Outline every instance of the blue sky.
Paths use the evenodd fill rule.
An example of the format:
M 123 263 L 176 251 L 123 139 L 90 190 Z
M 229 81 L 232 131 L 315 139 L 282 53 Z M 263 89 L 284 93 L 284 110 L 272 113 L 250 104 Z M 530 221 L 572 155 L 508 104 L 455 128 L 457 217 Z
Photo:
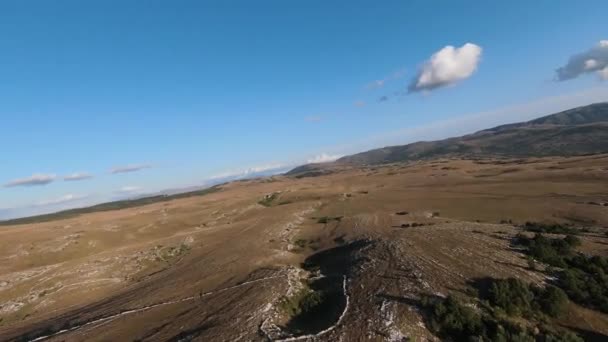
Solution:
M 607 82 L 601 80 L 600 72 L 575 72 L 575 76 L 557 82 L 556 68 L 567 67 L 569 57 L 591 51 L 608 38 L 605 25 L 606 1 L 382 1 L 55 1 L 5 1 L 0 4 L 0 185 L 0 218 L 31 214 L 164 189 L 202 184 L 210 178 L 324 159 L 382 145 L 438 138 L 472 131 L 490 125 L 529 119 L 573 106 L 608 100 Z M 480 50 L 455 76 L 408 93 L 408 87 L 421 77 L 432 56 L 448 46 L 459 49 L 468 43 Z M 78 172 L 92 176 L 78 181 L 63 181 L 64 176 Z M 114 173 L 113 169 L 127 167 L 138 170 Z

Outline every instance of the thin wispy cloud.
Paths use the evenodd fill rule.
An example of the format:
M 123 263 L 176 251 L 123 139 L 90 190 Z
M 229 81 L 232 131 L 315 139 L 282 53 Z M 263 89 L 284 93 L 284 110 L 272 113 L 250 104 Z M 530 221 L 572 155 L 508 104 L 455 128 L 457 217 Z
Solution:
M 458 48 L 450 45 L 446 46 L 432 55 L 429 60 L 425 62 L 417 76 L 412 80 L 408 89 L 409 93 L 424 91 L 430 91 L 442 87 L 454 84 L 472 76 L 476 70 L 481 59 L 482 47 L 472 43 L 467 43 Z
M 366 104 L 366 102 L 361 100 L 357 100 L 359 101 L 355 101 L 354 104 L 355 106 L 360 108 L 365 106 Z
M 16 187 L 21 186 L 25 187 L 32 186 L 41 186 L 46 185 L 54 181 L 57 177 L 53 174 L 35 174 L 29 177 L 18 179 L 13 180 L 5 184 L 4 187 Z
M 608 80 L 608 40 L 602 40 L 593 47 L 581 53 L 571 56 L 566 64 L 556 70 L 556 81 L 564 81 L 573 79 L 585 74 L 596 73 L 601 80 Z
M 130 165 L 120 166 L 112 168 L 110 171 L 111 174 L 128 173 L 132 172 L 136 172 L 144 169 L 151 168 L 151 165 L 147 164 L 132 164 Z
M 320 116 L 307 116 L 305 119 L 305 121 L 310 122 L 318 122 L 322 121 L 322 117 Z
M 93 175 L 88 173 L 84 173 L 78 172 L 77 173 L 73 173 L 65 176 L 63 178 L 64 181 L 78 181 L 85 180 L 93 178 Z
M 142 189 L 141 187 L 137 186 L 127 185 L 129 186 L 124 186 L 117 190 L 116 189 L 116 193 L 125 194 L 131 194 L 136 193 L 141 191 Z
M 46 200 L 36 203 L 37 206 L 41 206 L 56 205 L 68 203 L 84 199 L 88 197 L 87 195 L 86 195 L 67 194 L 60 197 L 48 200 Z
M 371 82 L 366 85 L 366 89 L 370 90 L 377 89 L 384 87 L 388 82 L 399 79 L 403 78 L 406 74 L 405 69 L 400 69 L 385 77 L 381 79 L 375 80 Z

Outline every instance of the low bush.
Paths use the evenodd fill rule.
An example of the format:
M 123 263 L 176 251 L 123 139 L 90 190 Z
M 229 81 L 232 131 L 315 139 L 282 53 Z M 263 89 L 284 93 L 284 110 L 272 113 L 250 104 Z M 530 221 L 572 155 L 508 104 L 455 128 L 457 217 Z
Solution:
M 285 297 L 280 300 L 279 305 L 281 309 L 291 316 L 295 316 L 307 313 L 313 311 L 317 307 L 323 302 L 323 294 L 318 291 L 314 291 L 307 287 L 298 292 L 293 296 L 289 298 Z
M 264 196 L 265 197 L 261 200 L 257 203 L 263 206 L 268 207 L 272 206 L 273 202 L 279 197 L 279 193 L 275 193 L 277 192 Z
M 326 224 L 331 222 L 332 221 L 340 222 L 341 221 L 343 217 L 341 216 L 333 217 L 325 216 L 324 216 L 317 219 L 317 223 Z

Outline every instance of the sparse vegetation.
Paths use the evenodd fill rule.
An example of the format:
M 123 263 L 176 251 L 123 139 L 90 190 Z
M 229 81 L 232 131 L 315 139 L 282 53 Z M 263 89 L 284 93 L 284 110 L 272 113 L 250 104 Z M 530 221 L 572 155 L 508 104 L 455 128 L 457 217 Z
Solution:
M 274 193 L 263 196 L 265 197 L 261 200 L 257 203 L 263 206 L 268 207 L 272 206 L 273 202 L 278 198 L 280 194 L 276 192 L 274 192 Z
M 329 217 L 331 216 L 324 216 L 317 219 L 317 223 L 326 224 L 331 222 L 332 221 L 340 222 L 343 218 L 343 216 Z
M 184 255 L 188 253 L 191 248 L 186 243 L 182 243 L 177 246 L 172 246 L 164 247 L 161 245 L 155 246 L 156 257 L 157 261 L 172 262 L 170 261 L 174 259 Z
M 302 248 L 306 247 L 307 243 L 307 240 L 305 239 L 298 239 L 293 243 L 300 248 Z
M 527 231 L 539 233 L 560 234 L 566 234 L 575 235 L 581 233 L 578 229 L 564 225 L 556 224 L 557 223 L 550 224 L 530 222 L 526 222 L 523 227 Z

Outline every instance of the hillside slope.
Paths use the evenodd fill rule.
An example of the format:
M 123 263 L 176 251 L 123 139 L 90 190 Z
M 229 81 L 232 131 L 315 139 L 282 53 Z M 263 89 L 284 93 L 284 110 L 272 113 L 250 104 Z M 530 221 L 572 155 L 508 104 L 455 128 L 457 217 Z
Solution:
M 601 153 L 608 151 L 608 103 L 598 103 L 557 113 L 526 122 L 503 125 L 460 137 L 428 142 L 417 142 L 405 145 L 384 147 L 344 157 L 336 161 L 335 164 L 360 165 L 371 165 L 422 159 L 452 156 L 499 156 L 512 157 L 555 156 L 568 156 Z M 300 174 L 304 169 L 308 172 L 321 166 L 317 165 L 309 165 L 292 170 L 289 175 Z

